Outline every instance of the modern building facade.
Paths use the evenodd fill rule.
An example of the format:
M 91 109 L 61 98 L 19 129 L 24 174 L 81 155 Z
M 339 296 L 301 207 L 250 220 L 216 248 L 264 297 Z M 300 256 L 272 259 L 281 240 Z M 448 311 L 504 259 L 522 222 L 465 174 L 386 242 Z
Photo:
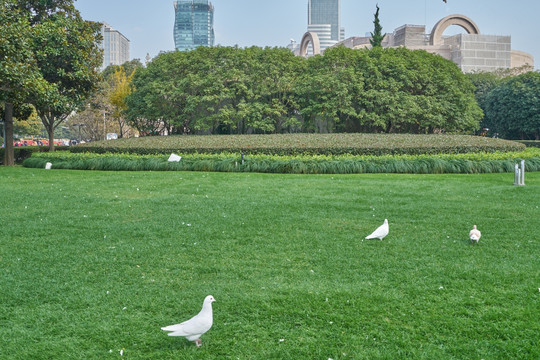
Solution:
M 344 39 L 345 35 L 345 30 L 341 26 L 341 0 L 308 0 L 308 32 L 316 33 L 320 41 L 320 45 L 321 51 L 335 44 Z
M 479 71 L 492 72 L 501 69 L 508 69 L 526 66 L 534 67 L 534 58 L 530 54 L 512 49 L 511 36 L 507 35 L 491 35 L 481 34 L 477 25 L 468 17 L 458 14 L 454 14 L 441 19 L 433 28 L 431 33 L 427 34 L 425 25 L 404 25 L 396 29 L 391 33 L 386 34 L 381 44 L 383 48 L 392 47 L 406 47 L 412 50 L 419 49 L 439 55 L 456 63 L 461 70 L 466 73 Z M 308 32 L 304 36 L 296 54 L 302 56 L 311 55 L 306 50 L 309 46 L 313 48 L 320 48 L 320 52 L 314 51 L 315 54 L 322 53 L 322 41 L 316 34 Z M 340 45 L 354 49 L 371 48 L 370 36 L 352 37 L 344 40 L 333 46 Z M 453 24 L 463 28 L 466 33 L 448 36 L 444 36 L 444 31 Z
M 175 48 L 181 51 L 188 51 L 200 46 L 214 46 L 215 39 L 213 22 L 214 14 L 214 8 L 212 4 L 209 0 L 179 0 L 174 2 L 175 15 L 174 34 Z
M 120 65 L 130 60 L 130 41 L 122 34 L 118 31 L 114 29 L 107 23 L 103 23 L 101 30 L 103 39 L 99 46 L 103 51 L 103 59 L 102 70 L 111 65 Z

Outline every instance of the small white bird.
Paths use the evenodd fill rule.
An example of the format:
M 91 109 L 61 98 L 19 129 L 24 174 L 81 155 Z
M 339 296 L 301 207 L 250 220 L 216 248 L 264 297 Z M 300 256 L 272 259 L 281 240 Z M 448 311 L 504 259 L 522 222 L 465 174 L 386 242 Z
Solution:
M 208 295 L 204 300 L 201 311 L 196 315 L 190 319 L 179 324 L 163 327 L 160 329 L 171 332 L 167 336 L 180 336 L 184 337 L 190 341 L 194 341 L 198 348 L 202 345 L 202 340 L 199 338 L 212 327 L 213 319 L 212 307 L 211 303 L 215 301 L 214 296 Z
M 469 235 L 471 242 L 475 243 L 474 242 L 478 243 L 478 242 L 481 237 L 481 232 L 478 230 L 476 225 L 474 225 L 472 230 L 470 231 Z
M 368 236 L 364 238 L 367 239 L 373 239 L 377 238 L 382 241 L 384 237 L 388 236 L 389 230 L 389 226 L 388 221 L 389 220 L 385 219 L 383 224 L 379 227 L 371 234 Z

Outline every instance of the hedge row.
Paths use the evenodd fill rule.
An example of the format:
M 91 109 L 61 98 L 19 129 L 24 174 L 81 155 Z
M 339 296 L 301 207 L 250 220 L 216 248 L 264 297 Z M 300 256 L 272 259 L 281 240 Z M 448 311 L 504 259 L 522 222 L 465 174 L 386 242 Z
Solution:
M 168 136 L 122 139 L 84 144 L 72 148 L 71 152 L 120 153 L 129 153 L 142 155 L 149 154 L 165 154 L 173 152 L 186 153 L 201 153 L 218 154 L 223 152 L 253 154 L 284 155 L 341 155 L 345 154 L 364 155 L 438 154 L 443 153 L 451 154 L 476 152 L 519 151 L 524 149 L 525 145 L 501 139 L 461 135 L 420 135 L 398 134 L 355 134 L 284 134 L 262 135 L 219 135 L 197 136 Z
M 14 147 L 14 155 L 15 163 L 20 164 L 26 159 L 30 157 L 33 153 L 40 152 L 48 152 L 49 148 L 46 146 L 26 146 L 22 147 Z M 0 165 L 3 165 L 4 153 L 5 149 L 0 147 Z M 64 146 L 54 148 L 57 150 L 68 150 L 70 147 Z
M 280 156 L 256 155 L 242 156 L 238 154 L 185 154 L 180 162 L 167 162 L 168 156 L 150 155 L 80 153 L 76 154 L 64 152 L 54 153 L 36 153 L 22 164 L 27 167 L 42 168 L 50 161 L 53 169 L 60 169 L 134 171 L 203 171 L 314 174 L 379 173 L 479 173 L 512 172 L 515 163 L 522 159 L 526 160 L 527 171 L 540 171 L 540 149 L 528 149 L 522 152 L 506 153 L 481 153 L 452 155 L 448 154 L 435 155 L 359 156 L 350 155 L 338 156 Z
M 538 140 L 518 140 L 520 141 L 515 141 L 527 146 L 528 147 L 533 147 L 540 148 L 540 141 Z

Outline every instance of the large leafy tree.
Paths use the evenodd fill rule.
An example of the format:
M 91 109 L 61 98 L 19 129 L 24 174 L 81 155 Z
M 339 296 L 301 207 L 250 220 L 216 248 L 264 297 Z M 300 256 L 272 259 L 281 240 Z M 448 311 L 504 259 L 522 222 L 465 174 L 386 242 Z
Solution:
M 240 134 L 307 131 L 322 132 L 377 132 L 400 133 L 471 132 L 478 128 L 482 112 L 475 101 L 472 84 L 453 62 L 420 50 L 374 48 L 369 50 L 356 50 L 339 47 L 327 49 L 323 55 L 306 59 L 294 56 L 286 50 L 254 47 L 245 49 L 226 47 L 205 48 L 201 47 L 193 51 L 165 53 L 156 58 L 144 69 L 137 71 L 133 79 L 134 92 L 126 97 L 127 108 L 125 112 L 131 124 L 144 133 L 162 132 L 164 128 L 169 133 L 236 133 Z
M 493 124 L 494 130 L 504 137 L 518 139 L 533 139 L 540 140 L 540 73 L 536 72 L 529 72 L 513 77 L 507 78 L 489 92 L 486 98 L 486 114 Z
M 1 99 L 5 109 L 6 119 L 6 140 L 5 165 L 13 164 L 12 140 L 13 136 L 13 110 L 26 103 L 32 103 L 49 134 L 51 151 L 54 147 L 53 136 L 55 128 L 71 113 L 80 106 L 93 89 L 97 81 L 97 69 L 101 62 L 101 57 L 96 42 L 100 37 L 99 24 L 84 21 L 73 5 L 73 0 L 3 0 L 0 4 L 0 23 L 2 38 L 0 42 Z
M 3 163 L 8 166 L 14 164 L 13 141 L 13 116 L 22 110 L 23 105 L 37 96 L 43 95 L 48 88 L 40 73 L 34 55 L 31 42 L 33 31 L 28 13 L 22 11 L 17 8 L 18 2 L 5 0 L 0 3 L 0 103 L 2 104 L 5 124 L 5 140 L 6 146 Z
M 102 57 L 95 41 L 100 38 L 100 24 L 84 21 L 77 11 L 69 7 L 65 10 L 62 9 L 51 13 L 35 25 L 35 35 L 33 39 L 34 54 L 42 77 L 52 86 L 46 97 L 37 98 L 33 103 L 49 135 L 49 144 L 50 150 L 54 150 L 54 131 L 70 114 L 79 109 L 85 104 L 85 100 L 92 94 L 99 81 L 98 68 L 102 61 Z

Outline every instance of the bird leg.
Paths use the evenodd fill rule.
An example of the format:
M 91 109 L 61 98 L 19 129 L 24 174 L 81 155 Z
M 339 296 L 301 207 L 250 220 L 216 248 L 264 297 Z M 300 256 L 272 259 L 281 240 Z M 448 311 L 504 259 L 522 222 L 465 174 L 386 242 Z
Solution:
M 202 341 L 201 339 L 197 339 L 196 341 L 195 339 L 195 343 L 197 347 L 201 347 L 202 345 Z

